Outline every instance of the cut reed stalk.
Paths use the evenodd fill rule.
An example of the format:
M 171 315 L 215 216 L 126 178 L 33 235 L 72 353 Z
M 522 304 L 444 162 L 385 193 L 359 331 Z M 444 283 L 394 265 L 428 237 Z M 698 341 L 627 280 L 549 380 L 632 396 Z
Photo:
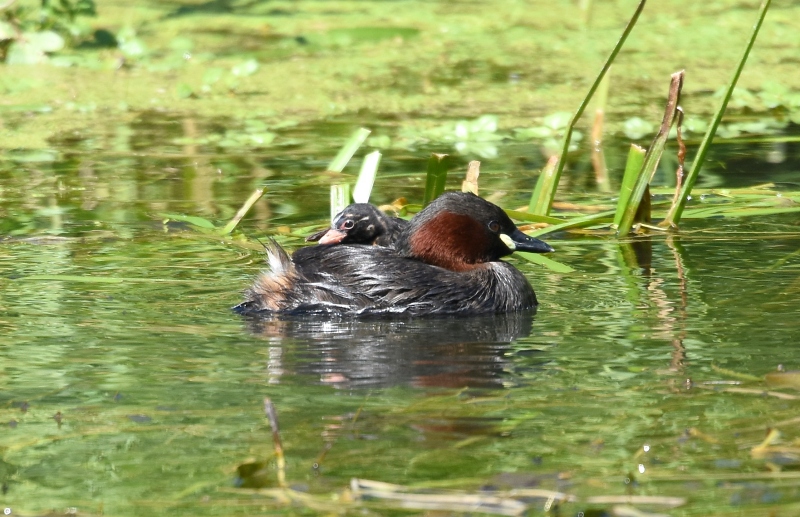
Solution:
M 672 227 L 678 224 L 688 201 L 693 187 L 699 174 L 712 141 L 749 55 L 770 5 L 772 0 L 763 0 L 759 10 L 759 14 L 745 49 L 712 121 L 708 128 L 700 145 L 691 167 L 683 183 L 678 203 L 673 204 L 664 220 L 659 225 L 666 227 Z
M 585 110 L 594 94 L 636 23 L 647 1 L 641 0 L 618 41 L 589 90 L 587 94 L 568 124 L 563 140 L 561 153 L 553 177 L 547 180 L 544 177 L 544 173 L 540 176 L 529 203 L 529 211 L 534 214 L 545 215 L 549 214 L 561 174 L 565 165 L 566 159 L 575 125 Z
M 618 226 L 617 232 L 620 237 L 628 234 L 637 218 L 639 212 L 639 219 L 649 219 L 649 214 L 644 218 L 639 210 L 640 205 L 655 172 L 666 144 L 669 133 L 672 126 L 678 118 L 678 107 L 684 76 L 684 70 L 672 74 L 668 98 L 663 119 L 659 130 L 645 156 L 643 165 L 636 179 L 635 185 L 626 204 Z
M 480 161 L 475 160 L 469 162 L 468 169 L 465 180 L 462 183 L 462 192 L 469 192 L 478 195 L 478 180 L 480 173 Z
M 353 201 L 359 203 L 367 203 L 369 200 L 377 172 L 381 157 L 381 153 L 377 150 L 365 156 L 355 185 L 352 193 Z

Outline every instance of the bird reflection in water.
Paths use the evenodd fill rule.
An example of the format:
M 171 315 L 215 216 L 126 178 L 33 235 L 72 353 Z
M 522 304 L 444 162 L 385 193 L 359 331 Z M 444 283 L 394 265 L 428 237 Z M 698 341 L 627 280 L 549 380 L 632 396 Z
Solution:
M 281 377 L 288 374 L 316 376 L 324 383 L 341 388 L 368 387 L 386 387 L 398 385 L 449 387 L 499 388 L 510 382 L 508 357 L 511 341 L 531 335 L 534 310 L 513 313 L 464 317 L 448 317 L 405 319 L 335 319 L 315 317 L 247 318 L 246 323 L 250 331 L 272 343 L 268 368 L 271 383 L 280 382 Z

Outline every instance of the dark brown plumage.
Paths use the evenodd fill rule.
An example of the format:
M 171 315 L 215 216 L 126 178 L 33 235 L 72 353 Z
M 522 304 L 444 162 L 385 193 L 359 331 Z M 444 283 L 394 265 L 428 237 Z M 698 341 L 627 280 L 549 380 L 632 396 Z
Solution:
M 516 250 L 540 253 L 553 251 L 546 243 L 523 234 L 499 207 L 472 194 L 446 192 L 417 214 L 399 235 L 393 248 L 358 245 L 315 246 L 299 249 L 291 259 L 274 241 L 266 248 L 271 271 L 262 273 L 245 293 L 245 301 L 234 309 L 244 313 L 306 313 L 321 312 L 347 314 L 402 314 L 413 315 L 501 313 L 535 308 L 537 304 L 535 293 L 523 274 L 514 267 L 500 259 Z

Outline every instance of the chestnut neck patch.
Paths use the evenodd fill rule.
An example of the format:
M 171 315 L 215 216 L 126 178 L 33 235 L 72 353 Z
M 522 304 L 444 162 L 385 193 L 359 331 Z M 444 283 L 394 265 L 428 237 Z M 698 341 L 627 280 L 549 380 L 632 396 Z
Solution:
M 490 237 L 485 226 L 471 216 L 446 212 L 442 212 L 423 224 L 413 232 L 409 240 L 409 247 L 411 255 L 427 263 L 454 271 L 467 271 L 480 267 L 482 263 L 490 261 Z

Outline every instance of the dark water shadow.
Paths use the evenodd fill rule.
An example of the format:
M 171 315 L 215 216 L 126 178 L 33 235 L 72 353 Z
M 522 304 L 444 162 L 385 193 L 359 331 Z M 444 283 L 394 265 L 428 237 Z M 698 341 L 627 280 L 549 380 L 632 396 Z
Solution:
M 510 380 L 508 375 L 510 342 L 531 335 L 534 312 L 467 317 L 400 319 L 349 319 L 331 320 L 318 317 L 256 319 L 246 319 L 247 330 L 280 347 L 280 369 L 283 374 L 315 375 L 320 382 L 342 388 L 406 385 L 417 386 L 501 388 Z M 273 362 L 276 354 L 270 354 Z

